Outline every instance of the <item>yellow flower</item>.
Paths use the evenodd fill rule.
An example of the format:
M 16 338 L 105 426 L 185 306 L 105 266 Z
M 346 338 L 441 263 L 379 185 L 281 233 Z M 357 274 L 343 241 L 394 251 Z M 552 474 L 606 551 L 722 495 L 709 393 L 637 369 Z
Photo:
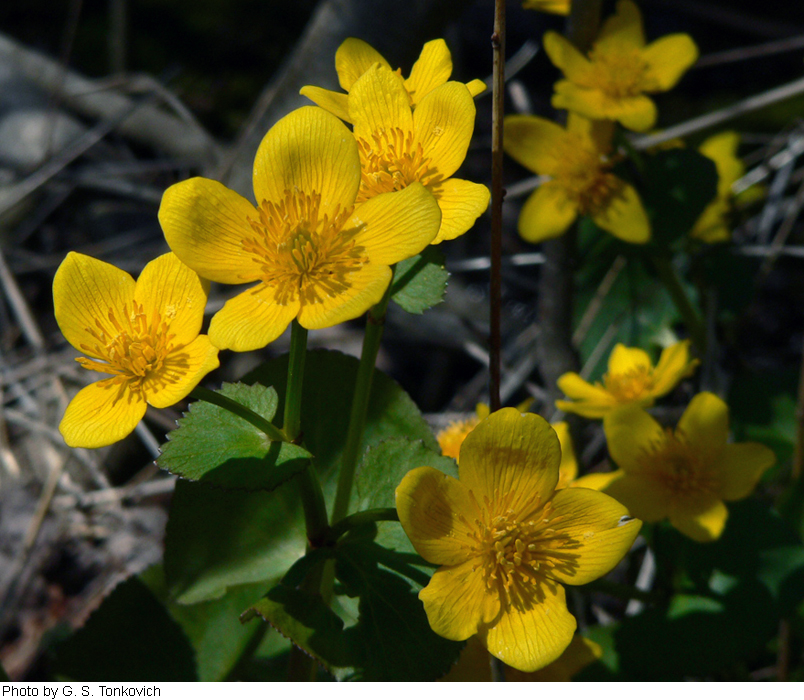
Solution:
M 96 448 L 112 444 L 130 434 L 144 415 L 148 404 L 158 408 L 171 406 L 186 396 L 208 372 L 218 367 L 218 351 L 200 331 L 208 291 L 198 276 L 171 254 L 164 255 L 147 264 L 136 282 L 129 274 L 111 265 L 72 251 L 57 270 L 53 286 L 55 317 L 69 344 L 88 355 L 77 359 L 84 368 L 113 376 L 85 387 L 70 402 L 59 427 L 66 443 L 72 447 Z
M 357 201 L 362 202 L 384 193 L 402 190 L 414 183 L 421 183 L 433 194 L 441 210 L 441 227 L 432 244 L 456 238 L 467 231 L 487 208 L 490 196 L 489 190 L 483 185 L 451 177 L 465 159 L 474 127 L 476 109 L 470 93 L 463 84 L 452 81 L 436 87 L 422 98 L 415 111 L 411 109 L 405 89 L 396 75 L 387 67 L 375 64 L 354 83 L 348 97 L 349 110 L 354 124 L 354 134 L 359 145 L 362 179 Z
M 689 341 L 685 340 L 663 349 L 657 366 L 653 366 L 646 352 L 638 348 L 629 348 L 617 343 L 609 358 L 608 371 L 603 377 L 603 383 L 590 384 L 574 372 L 566 373 L 558 379 L 558 386 L 572 401 L 556 401 L 556 407 L 560 410 L 577 414 L 589 418 L 601 418 L 620 406 L 634 403 L 640 406 L 651 406 L 657 398 L 669 393 L 682 379 L 690 376 L 700 362 L 689 358 Z
M 558 659 L 541 669 L 533 672 L 523 672 L 506 665 L 504 669 L 505 680 L 512 682 L 569 682 L 575 674 L 602 657 L 604 651 L 598 644 L 579 635 L 575 635 L 569 645 Z M 492 682 L 492 676 L 488 653 L 478 638 L 474 636 L 468 640 L 457 661 L 448 674 L 438 680 L 442 682 Z
M 529 672 L 542 668 L 559 657 L 571 642 L 577 623 L 567 609 L 563 584 L 583 585 L 609 572 L 631 547 L 641 525 L 617 502 L 592 489 L 556 489 L 561 452 L 556 434 L 542 418 L 507 407 L 487 417 L 467 437 L 462 446 L 458 480 L 426 466 L 409 472 L 396 490 L 396 505 L 402 526 L 418 553 L 429 562 L 442 565 L 419 595 L 433 631 L 448 639 L 463 640 L 477 634 L 490 653 L 518 670 Z
M 727 219 L 731 206 L 731 185 L 745 174 L 745 166 L 737 156 L 739 141 L 739 134 L 733 131 L 726 131 L 715 135 L 704 141 L 699 148 L 699 152 L 714 162 L 718 173 L 717 195 L 702 213 L 691 232 L 692 236 L 707 243 L 727 242 L 732 238 Z
M 402 78 L 400 68 L 393 72 L 405 92 L 408 104 L 415 109 L 428 93 L 447 82 L 452 72 L 452 61 L 450 52 L 444 39 L 436 39 L 425 44 L 407 79 Z M 359 78 L 376 63 L 392 70 L 390 64 L 372 47 L 361 39 L 349 38 L 344 41 L 336 52 L 335 63 L 340 85 L 342 89 L 349 93 Z M 345 121 L 352 123 L 346 94 L 328 90 L 313 86 L 306 86 L 301 89 L 300 93 Z M 475 79 L 465 85 L 473 98 L 487 89 L 483 81 Z
M 417 182 L 399 193 L 386 194 L 355 206 L 360 180 L 360 163 L 357 144 L 344 123 L 318 107 L 303 107 L 280 120 L 264 138 L 255 157 L 254 190 L 258 207 L 218 182 L 198 177 L 171 186 L 164 195 L 158 216 L 168 243 L 179 258 L 204 278 L 226 284 L 258 283 L 227 302 L 212 320 L 208 336 L 217 347 L 245 351 L 261 348 L 277 338 L 294 318 L 306 329 L 326 328 L 361 315 L 381 299 L 393 275 L 390 266 L 419 252 L 431 242 L 440 226 L 440 213 L 434 198 Z
M 568 40 L 555 32 L 546 32 L 544 39 L 544 48 L 554 65 L 563 71 L 566 79 L 556 82 L 552 103 L 554 107 L 578 113 L 591 119 L 610 119 L 618 121 L 626 128 L 641 132 L 652 129 L 657 117 L 655 103 L 643 93 L 666 92 L 677 83 L 685 71 L 697 60 L 698 50 L 692 39 L 686 34 L 668 35 L 646 46 L 640 12 L 632 0 L 619 0 L 616 13 L 605 22 L 587 58 L 580 53 Z
M 611 130 L 606 123 L 592 121 L 571 114 L 567 129 L 545 119 L 529 115 L 513 115 L 504 119 L 504 150 L 516 161 L 537 174 L 550 177 L 549 181 L 539 186 L 523 205 L 518 222 L 519 233 L 526 240 L 534 243 L 559 236 L 566 231 L 578 215 L 590 215 L 598 226 L 615 236 L 631 243 L 644 243 L 650 238 L 650 224 L 637 192 L 633 187 L 612 173 L 608 154 L 610 150 Z
M 691 539 L 701 542 L 717 539 L 722 533 L 728 514 L 724 501 L 745 499 L 754 489 L 764 471 L 773 465 L 776 456 L 769 448 L 754 442 L 728 444 L 728 406 L 714 394 L 704 392 L 695 396 L 680 419 L 675 431 L 664 429 L 646 412 L 637 406 L 625 407 L 606 416 L 604 426 L 610 454 L 620 469 L 607 475 L 597 475 L 597 486 L 622 503 L 635 515 L 648 522 L 655 522 L 668 518 L 673 526 Z
M 568 16 L 570 11 L 571 0 L 524 0 L 523 5 L 523 9 L 531 9 L 547 13 Z

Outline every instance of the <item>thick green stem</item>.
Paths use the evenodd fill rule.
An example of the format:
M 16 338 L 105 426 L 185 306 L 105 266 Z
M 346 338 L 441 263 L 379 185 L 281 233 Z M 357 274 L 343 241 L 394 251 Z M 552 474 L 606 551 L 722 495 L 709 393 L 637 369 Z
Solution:
M 383 332 L 387 307 L 391 294 L 390 284 L 384 296 L 380 302 L 369 310 L 351 410 L 349 426 L 341 462 L 340 470 L 332 516 L 333 522 L 338 522 L 346 516 L 350 499 L 359 450 L 363 433 L 371 389 L 375 364 Z
M 307 330 L 299 324 L 298 320 L 293 320 L 291 328 L 291 338 L 284 412 L 284 431 L 288 441 L 294 442 L 298 441 L 301 432 L 300 425 L 302 390 L 307 339 Z
M 690 336 L 700 355 L 704 355 L 706 348 L 706 330 L 704 322 L 699 311 L 692 303 L 675 269 L 667 257 L 653 256 L 652 259 L 660 279 L 667 290 L 674 304 L 683 318 Z
M 399 517 L 395 508 L 378 508 L 359 512 L 349 515 L 341 520 L 334 523 L 330 529 L 329 536 L 334 541 L 350 530 L 365 524 L 383 521 L 399 521 Z
M 282 432 L 263 417 L 239 403 L 217 392 L 212 391 L 203 387 L 198 386 L 189 394 L 192 398 L 212 404 L 224 409 L 245 420 L 264 433 L 273 441 L 284 441 L 285 437 Z

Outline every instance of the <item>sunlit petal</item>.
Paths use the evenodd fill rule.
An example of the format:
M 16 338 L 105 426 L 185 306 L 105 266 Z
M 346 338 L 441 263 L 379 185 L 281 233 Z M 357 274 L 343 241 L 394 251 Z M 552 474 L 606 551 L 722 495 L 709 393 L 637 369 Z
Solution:
M 218 351 L 206 335 L 200 335 L 191 342 L 167 356 L 160 371 L 148 377 L 143 383 L 148 403 L 156 408 L 165 408 L 173 405 L 188 395 L 207 374 L 219 366 Z
M 764 445 L 752 442 L 735 444 L 727 444 L 720 458 L 715 465 L 722 483 L 720 494 L 724 500 L 739 500 L 748 496 L 755 488 L 763 473 L 775 463 L 776 459 L 774 452 Z
M 357 80 L 374 64 L 378 63 L 390 69 L 391 67 L 382 55 L 364 41 L 356 38 L 347 38 L 340 46 L 336 52 L 335 63 L 340 85 L 344 90 L 349 91 Z
M 554 147 L 554 143 L 566 140 L 566 132 L 561 126 L 546 119 L 529 115 L 511 115 L 504 118 L 504 139 L 503 143 L 505 152 L 520 164 L 537 174 L 548 175 L 555 173 L 558 165 L 558 150 Z
M 641 472 L 644 455 L 656 445 L 661 445 L 666 439 L 666 433 L 655 419 L 637 405 L 627 405 L 605 414 L 604 427 L 610 454 L 619 467 L 628 472 Z
M 678 423 L 677 432 L 683 434 L 686 441 L 698 451 L 709 456 L 718 454 L 723 450 L 728 438 L 728 407 L 722 399 L 709 392 L 701 392 L 693 398 Z
M 71 447 L 96 448 L 106 446 L 123 439 L 132 432 L 145 414 L 147 405 L 141 394 L 130 392 L 125 385 L 109 380 L 105 380 L 90 385 L 81 390 L 71 401 L 59 426 L 66 443 Z
M 673 34 L 661 38 L 653 42 L 645 48 L 642 54 L 648 65 L 650 77 L 649 78 L 651 91 L 667 91 L 674 87 L 686 71 L 697 61 L 699 53 L 696 44 L 688 34 Z
M 411 101 L 414 106 L 418 104 L 424 96 L 437 87 L 447 82 L 452 72 L 452 62 L 451 55 L 444 39 L 436 39 L 425 44 L 419 57 L 412 67 L 409 77 L 405 81 L 405 86 L 411 97 Z
M 616 189 L 605 207 L 599 211 L 592 213 L 592 218 L 599 227 L 626 242 L 637 244 L 646 243 L 650 238 L 651 232 L 649 219 L 635 188 L 624 181 L 619 181 Z
M 518 223 L 518 229 L 520 234 L 527 242 L 536 243 L 557 237 L 564 233 L 578 216 L 577 202 L 570 198 L 565 190 L 554 182 L 546 182 L 530 195 L 521 210 Z
M 345 121 L 349 122 L 350 118 L 348 107 L 348 95 L 344 93 L 340 93 L 315 86 L 305 86 L 300 90 L 300 94 L 308 98 L 317 105 Z
M 467 232 L 474 224 L 478 217 L 487 210 L 490 198 L 490 193 L 487 186 L 456 178 L 451 178 L 428 187 L 437 201 L 441 214 L 441 225 L 436 237 L 431 243 L 435 245 L 445 240 L 452 240 Z
M 348 99 L 350 118 L 354 125 L 354 133 L 356 137 L 364 139 L 371 143 L 375 134 L 380 134 L 387 130 L 397 128 L 406 134 L 413 131 L 413 115 L 407 94 L 398 75 L 385 67 L 374 65 L 355 83 L 350 92 Z

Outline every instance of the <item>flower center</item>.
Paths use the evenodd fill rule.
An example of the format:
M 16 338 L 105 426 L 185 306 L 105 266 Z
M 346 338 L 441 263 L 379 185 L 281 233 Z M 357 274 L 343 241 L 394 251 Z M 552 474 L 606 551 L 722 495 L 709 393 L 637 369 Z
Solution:
M 667 428 L 665 439 L 646 454 L 643 459 L 643 465 L 667 490 L 678 496 L 685 497 L 693 494 L 714 493 L 717 485 L 714 477 L 705 467 L 700 454 L 689 445 L 682 435 L 675 434 Z
M 642 399 L 649 395 L 654 385 L 654 378 L 651 368 L 639 366 L 624 373 L 618 374 L 605 374 L 603 379 L 606 390 L 623 403 Z
M 564 551 L 573 547 L 574 541 L 568 534 L 557 531 L 553 527 L 562 517 L 551 514 L 552 506 L 548 503 L 536 513 L 532 519 L 518 520 L 511 509 L 503 510 L 496 515 L 492 515 L 490 506 L 487 502 L 483 517 L 475 520 L 472 528 L 472 537 L 476 542 L 471 553 L 480 560 L 487 589 L 502 596 L 521 585 L 533 586 L 555 569 L 565 571 L 573 569 L 572 555 Z
M 358 142 L 361 161 L 361 184 L 357 199 L 357 203 L 365 201 L 379 194 L 401 190 L 414 182 L 419 182 L 426 185 L 436 180 L 438 173 L 424 153 L 423 145 L 409 132 L 405 133 L 398 127 L 374 132 L 369 139 L 358 138 Z
M 591 76 L 587 86 L 600 90 L 611 97 L 620 99 L 639 95 L 648 89 L 647 80 L 648 66 L 639 50 L 634 47 L 621 46 L 617 47 L 608 46 L 603 48 L 594 47 L 589 56 L 592 66 Z
M 566 137 L 566 141 L 560 145 L 560 155 L 556 158 L 558 165 L 553 176 L 555 181 L 577 205 L 580 213 L 594 215 L 603 210 L 622 187 L 622 183 L 618 178 L 608 171 L 610 166 L 606 159 L 595 149 L 590 148 L 582 138 L 576 134 L 568 133 Z
M 108 323 L 99 318 L 95 320 L 96 327 L 84 329 L 96 340 L 94 344 L 81 344 L 80 348 L 94 359 L 83 357 L 76 359 L 86 369 L 114 375 L 102 383 L 120 385 L 119 400 L 126 388 L 142 394 L 146 380 L 150 383 L 149 389 L 155 393 L 170 383 L 175 382 L 187 365 L 187 354 L 175 352 L 182 347 L 174 345 L 175 334 L 169 332 L 169 323 L 176 311 L 168 307 L 164 316 L 157 310 L 149 316 L 144 310 L 143 305 L 133 302 L 131 306 L 124 305 L 121 314 L 110 307 L 107 317 Z
M 350 288 L 349 274 L 363 267 L 369 261 L 365 248 L 356 244 L 354 239 L 360 228 L 343 229 L 351 214 L 352 208 L 342 210 L 339 205 L 332 214 L 320 214 L 321 196 L 314 192 L 308 195 L 302 192 L 286 190 L 282 201 L 275 203 L 264 200 L 258 207 L 259 220 L 248 219 L 253 234 L 242 241 L 243 248 L 261 268 L 263 282 L 274 290 L 276 303 L 285 305 L 298 299 L 305 303 L 320 303 L 326 298 L 338 296 Z

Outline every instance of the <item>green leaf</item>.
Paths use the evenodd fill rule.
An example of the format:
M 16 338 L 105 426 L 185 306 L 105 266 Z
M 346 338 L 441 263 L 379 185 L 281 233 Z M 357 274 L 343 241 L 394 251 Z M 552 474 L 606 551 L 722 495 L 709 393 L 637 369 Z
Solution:
M 198 482 L 179 481 L 172 500 L 165 541 L 165 573 L 170 594 L 184 605 L 221 597 L 228 587 L 263 581 L 267 589 L 281 577 L 293 563 L 304 554 L 306 541 L 302 513 L 295 485 L 288 482 L 272 492 L 249 492 L 223 491 Z M 315 463 L 330 509 L 335 492 L 338 466 L 346 435 L 350 405 L 358 363 L 358 359 L 331 351 L 312 351 L 307 356 L 303 394 L 301 422 L 305 446 L 316 456 Z M 366 426 L 360 450 L 362 454 L 371 446 L 393 436 L 407 436 L 436 451 L 437 442 L 413 401 L 393 380 L 378 371 L 374 376 Z M 287 361 L 285 356 L 270 361 L 247 376 L 244 381 L 280 387 L 277 421 L 281 420 Z
M 90 617 L 85 626 L 55 648 L 54 671 L 59 675 L 77 681 L 100 682 L 140 682 L 197 681 L 195 653 L 185 634 L 165 608 L 139 579 L 131 578 L 119 585 Z
M 398 263 L 396 267 L 391 289 L 393 301 L 410 314 L 420 314 L 443 301 L 449 275 L 444 266 L 444 256 L 436 246 L 428 246 L 423 252 Z
M 258 615 L 307 653 L 313 657 L 333 673 L 337 667 L 350 667 L 354 661 L 343 637 L 343 622 L 323 601 L 320 595 L 314 595 L 281 583 L 273 588 L 244 614 L 243 620 L 247 621 Z
M 351 679 L 367 681 L 429 681 L 445 675 L 458 656 L 463 644 L 442 638 L 431 630 L 422 604 L 417 597 L 418 587 L 412 586 L 410 580 L 378 564 L 378 554 L 382 549 L 369 540 L 354 540 L 337 548 L 336 576 L 350 596 L 359 596 L 357 624 L 347 629 L 343 638 L 357 658 Z
M 259 623 L 242 624 L 238 617 L 265 592 L 265 585 L 258 583 L 229 589 L 223 598 L 194 605 L 180 605 L 169 601 L 162 567 L 156 564 L 139 576 L 150 590 L 167 608 L 170 614 L 187 636 L 195 651 L 200 682 L 224 681 L 260 629 Z
M 675 148 L 660 151 L 645 157 L 638 190 L 651 222 L 652 243 L 665 247 L 689 232 L 706 207 L 716 197 L 718 177 L 714 162 L 695 150 Z
M 204 401 L 190 403 L 189 410 L 178 422 L 179 427 L 170 433 L 157 462 L 160 467 L 185 478 L 229 489 L 272 490 L 305 468 L 311 456 L 304 448 L 288 443 L 271 441 L 264 432 L 242 418 L 220 407 Z M 224 384 L 219 394 L 231 399 L 255 412 L 270 422 L 276 414 L 278 399 L 275 389 L 258 385 Z

